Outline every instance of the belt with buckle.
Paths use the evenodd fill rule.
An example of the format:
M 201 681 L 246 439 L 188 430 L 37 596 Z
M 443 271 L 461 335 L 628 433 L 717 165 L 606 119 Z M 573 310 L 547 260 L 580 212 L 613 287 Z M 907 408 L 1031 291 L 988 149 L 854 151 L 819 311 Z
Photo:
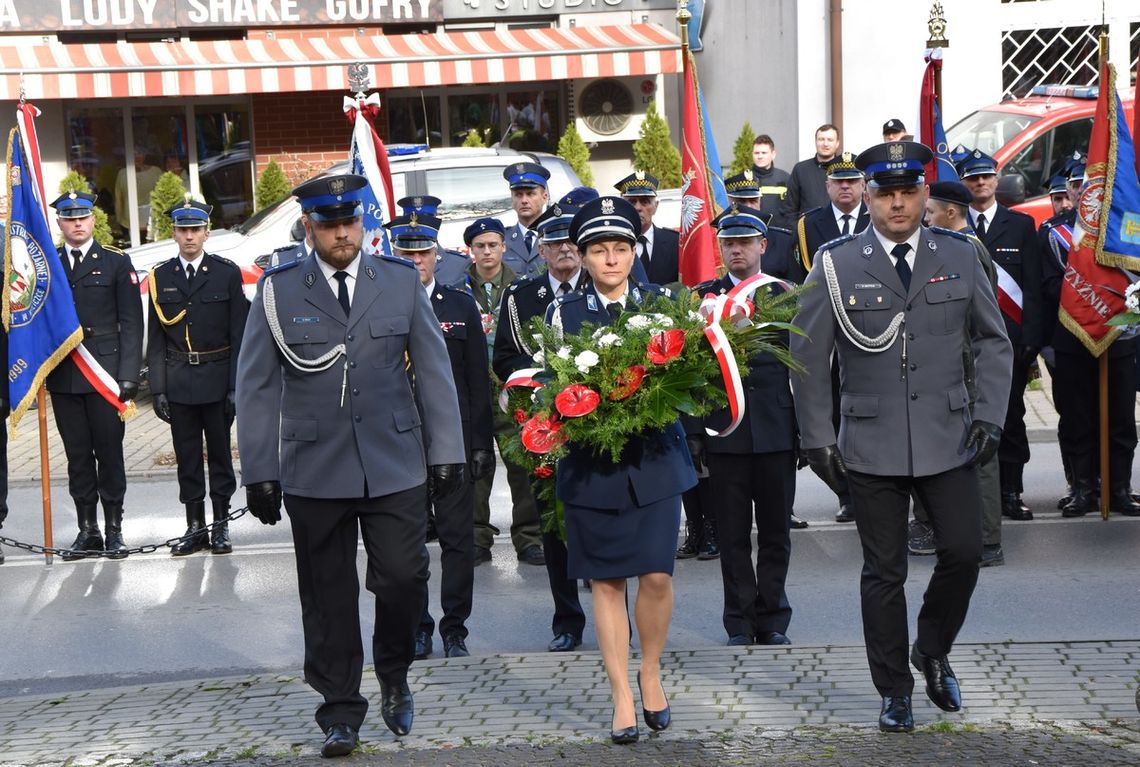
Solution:
M 195 351 L 184 352 L 179 350 L 166 348 L 166 361 L 174 361 L 186 362 L 192 365 L 198 365 L 203 363 L 225 359 L 231 357 L 231 348 L 227 346 L 219 349 L 201 352 Z

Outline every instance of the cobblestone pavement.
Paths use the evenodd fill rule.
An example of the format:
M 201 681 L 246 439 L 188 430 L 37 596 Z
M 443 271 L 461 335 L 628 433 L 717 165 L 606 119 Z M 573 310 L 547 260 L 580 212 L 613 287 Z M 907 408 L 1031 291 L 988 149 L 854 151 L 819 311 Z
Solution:
M 598 653 L 503 655 L 415 663 L 411 680 L 417 709 L 413 734 L 398 740 L 386 730 L 374 705 L 362 730 L 362 748 L 345 765 L 660 764 L 859 764 L 894 763 L 1017 765 L 1140 765 L 1140 734 L 1136 698 L 1140 666 L 1140 640 L 1115 642 L 1057 642 L 960 645 L 952 660 L 964 689 L 965 709 L 961 714 L 943 714 L 927 702 L 918 685 L 915 708 L 918 731 L 914 736 L 882 736 L 873 728 L 879 710 L 862 647 L 708 648 L 667 652 L 664 676 L 674 715 L 674 727 L 628 749 L 609 745 L 610 702 Z M 183 764 L 260 766 L 313 764 L 322 739 L 311 717 L 318 698 L 298 677 L 268 674 L 0 699 L 0 767 Z M 374 703 L 379 699 L 378 682 L 369 676 L 362 691 Z

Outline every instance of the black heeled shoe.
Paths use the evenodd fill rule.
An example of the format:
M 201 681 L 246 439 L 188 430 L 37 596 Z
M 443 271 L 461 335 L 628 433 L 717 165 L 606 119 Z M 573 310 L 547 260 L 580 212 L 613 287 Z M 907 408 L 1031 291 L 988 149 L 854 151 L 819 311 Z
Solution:
M 651 730 L 660 731 L 667 729 L 671 722 L 671 711 L 667 699 L 665 709 L 657 711 L 651 711 L 644 707 L 644 703 L 642 711 L 644 720 L 646 724 Z M 639 694 L 644 702 L 644 697 L 640 680 L 640 673 L 638 673 L 637 682 L 638 682 Z M 664 691 L 662 687 L 663 695 Z
M 639 740 L 639 730 L 637 724 L 620 730 L 611 730 L 611 740 L 614 745 L 627 745 L 635 743 Z

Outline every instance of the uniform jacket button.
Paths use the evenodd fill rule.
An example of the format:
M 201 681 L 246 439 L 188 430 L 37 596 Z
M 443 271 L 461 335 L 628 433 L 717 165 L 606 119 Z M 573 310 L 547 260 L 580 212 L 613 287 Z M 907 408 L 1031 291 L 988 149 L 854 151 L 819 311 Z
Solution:
M 354 335 L 350 334 L 347 336 L 347 340 L 350 342 L 354 340 Z
M 907 339 L 912 341 L 916 339 L 914 333 L 908 333 Z
M 354 420 L 357 424 L 358 423 L 362 422 L 362 417 L 358 415 L 354 416 Z
M 918 394 L 916 393 L 911 393 L 910 395 L 910 399 L 913 400 L 917 400 L 918 398 Z
M 356 366 L 357 366 L 355 361 L 350 361 L 348 364 L 350 368 L 356 368 Z
M 915 363 L 911 363 L 910 365 L 910 369 L 911 371 L 915 371 L 917 369 L 917 365 Z
M 358 388 L 353 388 L 352 393 L 354 395 L 359 395 L 359 393 L 360 393 Z

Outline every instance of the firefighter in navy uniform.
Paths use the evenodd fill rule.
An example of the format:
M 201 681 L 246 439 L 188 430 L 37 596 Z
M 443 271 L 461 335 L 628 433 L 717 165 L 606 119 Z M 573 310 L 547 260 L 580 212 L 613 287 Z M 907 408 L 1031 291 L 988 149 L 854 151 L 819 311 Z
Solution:
M 118 400 L 130 403 L 137 394 L 141 367 L 143 322 L 137 275 L 128 255 L 112 247 L 100 245 L 93 239 L 95 196 L 71 191 L 52 202 L 65 241 L 59 252 L 72 292 L 75 306 L 84 334 L 83 345 L 118 387 Z M 116 408 L 107 402 L 68 356 L 50 373 L 45 384 L 52 397 L 52 408 L 68 462 L 69 491 L 77 510 L 79 533 L 64 560 L 82 559 L 84 550 L 106 550 L 114 560 L 126 557 L 126 546 L 121 533 L 126 482 L 123 448 L 125 425 Z M 104 542 L 96 511 L 101 500 L 107 532 Z
M 1054 353 L 1054 400 L 1059 408 L 1058 438 L 1063 458 L 1071 472 L 1073 493 L 1061 505 L 1062 517 L 1078 517 L 1098 510 L 1100 486 L 1098 395 L 1099 362 L 1061 321 L 1056 321 L 1051 339 Z M 1140 507 L 1131 493 L 1131 475 L 1137 435 L 1133 414 L 1136 386 L 1136 338 L 1121 338 L 1111 343 L 1103 353 L 1108 355 L 1109 511 L 1127 516 L 1140 516 Z M 1073 208 L 1049 220 L 1050 227 L 1044 239 L 1049 248 L 1043 259 L 1044 295 L 1052 317 L 1059 307 L 1061 287 L 1075 233 L 1077 209 Z M 1085 174 L 1085 161 L 1081 158 L 1070 163 L 1067 171 L 1072 187 L 1079 189 Z
M 748 359 L 745 417 L 739 427 L 726 437 L 706 436 L 705 426 L 723 428 L 726 422 L 724 411 L 702 420 L 684 419 L 691 451 L 706 458 L 715 500 L 710 504 L 716 515 L 721 547 L 721 568 L 724 594 L 723 623 L 731 645 L 790 645 L 787 633 L 792 613 L 785 587 L 790 558 L 789 511 L 794 500 L 796 477 L 796 425 L 788 369 L 767 354 Z M 721 257 L 729 273 L 697 287 L 699 295 L 726 293 L 741 281 L 759 273 L 766 253 L 766 229 L 759 210 L 733 205 L 715 220 Z M 756 557 L 754 566 L 751 538 L 754 522 L 756 531 Z M 779 287 L 771 286 L 760 289 L 782 292 Z
M 800 284 L 806 279 L 807 272 L 798 258 L 797 243 L 795 235 L 791 230 L 771 223 L 772 218 L 764 214 L 759 204 L 762 198 L 762 190 L 753 171 L 748 170 L 724 180 L 729 204 L 735 203 L 739 207 L 761 210 L 761 218 L 766 225 L 767 237 L 767 246 L 764 252 L 761 267 L 763 273 Z
M 1012 381 L 999 458 L 1003 516 L 1015 520 L 1033 520 L 1032 512 L 1022 501 L 1024 465 L 1029 461 L 1030 451 L 1024 420 L 1025 411 L 1024 394 L 1030 368 L 1043 345 L 1042 262 L 1035 225 L 1029 216 L 1006 208 L 996 202 L 997 174 L 996 160 L 979 150 L 975 150 L 959 162 L 957 169 L 963 183 L 974 196 L 969 212 L 972 227 L 991 255 L 999 276 L 999 305 L 1002 309 L 1007 333 L 1014 350 Z M 1005 277 L 1009 278 L 1021 292 L 1021 307 L 1005 287 Z
M 578 250 L 569 240 L 569 226 L 577 207 L 554 204 L 534 223 L 541 239 L 540 251 L 547 267 L 545 272 L 514 282 L 503 294 L 499 311 L 492 363 L 495 374 L 505 382 L 514 371 L 535 366 L 533 355 L 539 349 L 531 336 L 530 324 L 533 317 L 544 317 L 548 307 L 556 297 L 571 293 L 584 286 L 586 280 Z M 543 531 L 543 547 L 535 552 L 538 556 L 536 564 L 545 564 L 554 607 L 552 630 L 554 637 L 547 647 L 550 652 L 569 652 L 581 644 L 586 619 L 578 596 L 577 581 L 567 576 L 567 549 L 556 532 Z M 527 561 L 527 551 L 519 554 L 520 560 Z M 543 510 L 539 501 L 540 516 Z
M 237 359 L 249 304 L 243 293 L 240 269 L 231 261 L 205 252 L 211 206 L 189 199 L 166 213 L 172 219 L 179 255 L 154 268 L 150 273 L 147 360 L 155 414 L 170 425 L 177 464 L 180 500 L 185 506 L 188 538 L 171 549 L 175 557 L 209 549 L 215 554 L 229 554 L 232 550 L 227 521 L 230 499 L 237 488 L 231 452 L 230 432 L 234 417 Z M 206 530 L 205 510 L 206 480 L 202 458 L 203 435 L 206 446 L 210 496 L 214 525 L 210 535 Z
M 462 289 L 439 284 L 436 280 L 438 227 L 443 223 L 436 216 L 413 213 L 395 218 L 387 225 L 392 235 L 393 255 L 413 261 L 440 326 L 447 350 L 459 406 L 465 452 L 468 457 L 469 477 L 456 492 L 428 503 L 433 512 L 441 560 L 440 601 L 443 612 L 439 625 L 445 657 L 464 657 L 469 655 L 465 642 L 469 632 L 465 624 L 471 613 L 473 600 L 475 482 L 494 471 L 495 461 L 492 445 L 491 397 L 486 344 L 479 310 L 471 294 Z M 415 635 L 415 659 L 424 659 L 432 655 L 435 624 L 425 601 L 420 623 Z

